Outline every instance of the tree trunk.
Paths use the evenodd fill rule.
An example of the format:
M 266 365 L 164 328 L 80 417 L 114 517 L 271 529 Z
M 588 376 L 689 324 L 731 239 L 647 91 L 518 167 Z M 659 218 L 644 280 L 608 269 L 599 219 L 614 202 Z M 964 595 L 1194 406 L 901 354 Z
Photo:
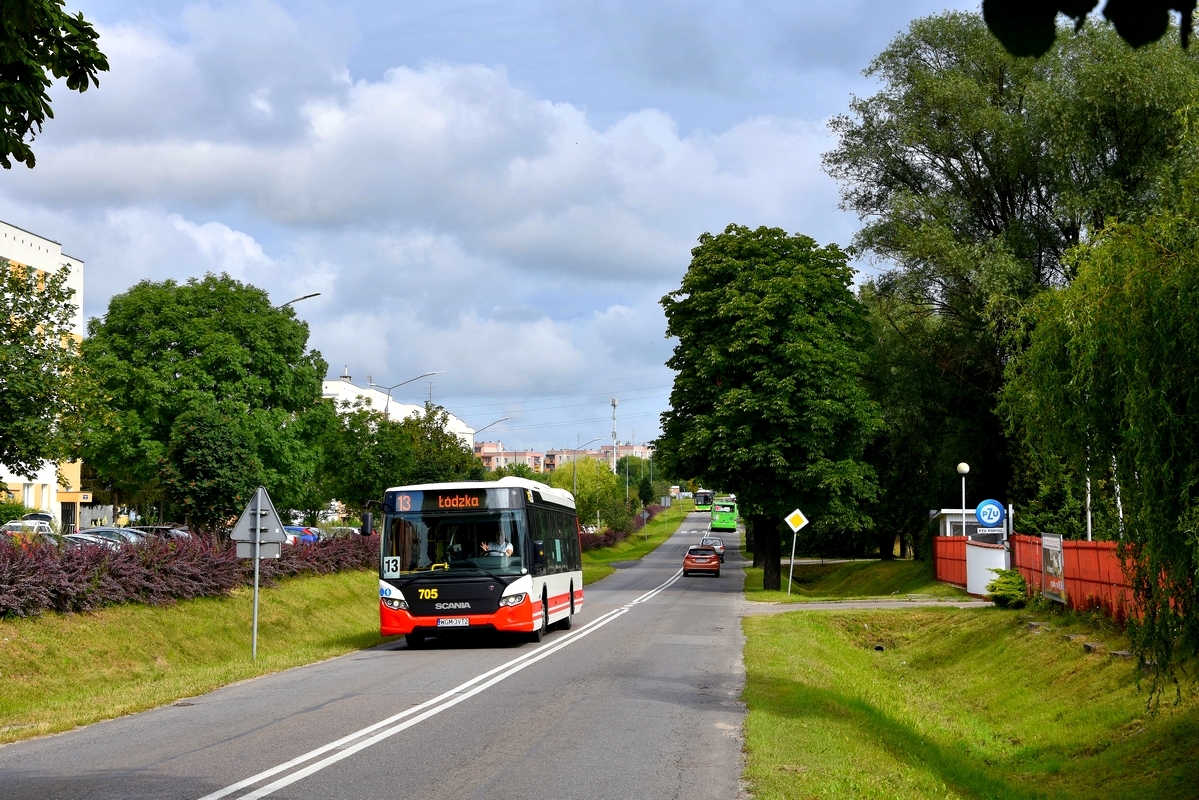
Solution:
M 881 560 L 892 560 L 894 557 L 894 550 L 896 539 L 895 534 L 891 531 L 887 531 L 875 534 L 879 549 L 879 555 Z
M 754 515 L 751 520 L 754 529 L 757 533 L 755 537 L 755 564 L 760 554 L 763 571 L 763 589 L 775 591 L 780 590 L 781 580 L 781 567 L 780 563 L 781 541 L 777 526 L 770 517 L 762 515 Z

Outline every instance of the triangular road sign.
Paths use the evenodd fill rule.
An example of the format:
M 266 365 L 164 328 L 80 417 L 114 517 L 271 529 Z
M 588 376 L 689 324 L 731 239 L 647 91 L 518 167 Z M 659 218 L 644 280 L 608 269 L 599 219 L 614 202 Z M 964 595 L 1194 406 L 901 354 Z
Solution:
M 265 488 L 259 487 L 241 515 L 231 535 L 232 540 L 252 543 L 255 539 L 255 527 L 258 527 L 259 542 L 284 543 L 287 538 L 284 527 Z
M 797 532 L 810 522 L 798 508 L 785 517 L 785 521 L 793 532 Z

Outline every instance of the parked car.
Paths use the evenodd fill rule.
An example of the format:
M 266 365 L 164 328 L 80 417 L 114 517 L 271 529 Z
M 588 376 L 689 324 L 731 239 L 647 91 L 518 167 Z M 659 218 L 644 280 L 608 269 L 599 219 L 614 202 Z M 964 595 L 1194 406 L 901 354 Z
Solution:
M 22 520 L 42 521 L 48 523 L 53 522 L 53 517 L 50 513 L 38 511 L 30 513 L 23 516 Z
M 112 539 L 86 533 L 74 532 L 63 537 L 63 542 L 65 546 L 72 547 L 98 546 L 113 550 L 122 546 L 122 543 Z
M 722 539 L 718 537 L 704 537 L 700 544 L 706 546 L 710 546 L 714 548 L 718 555 L 720 562 L 724 563 L 724 556 L 725 546 Z
M 693 572 L 712 572 L 716 578 L 720 576 L 720 559 L 715 549 L 711 546 L 699 545 L 689 547 L 683 562 L 683 576 L 687 576 Z
M 147 538 L 154 537 L 165 539 L 191 539 L 193 535 L 187 527 L 183 525 L 162 524 L 164 525 L 147 525 L 131 526 L 124 530 L 130 530 L 135 531 Z
M 48 522 L 40 520 L 31 520 L 23 519 L 9 522 L 0 527 L 0 536 L 15 542 L 23 544 L 37 544 L 46 543 L 56 545 L 60 544 L 60 538 L 54 532 Z
M 285 531 L 295 537 L 293 541 L 289 536 L 289 544 L 299 544 L 312 545 L 317 543 L 320 538 L 320 531 L 314 528 L 299 526 L 285 526 Z
M 118 545 L 131 544 L 139 544 L 145 541 L 145 535 L 138 531 L 126 528 L 102 526 L 90 528 L 79 531 L 76 533 L 107 539 L 114 542 Z
M 339 538 L 360 535 L 362 529 L 358 528 L 345 526 L 336 526 L 328 529 L 328 532 L 322 532 L 322 539 Z

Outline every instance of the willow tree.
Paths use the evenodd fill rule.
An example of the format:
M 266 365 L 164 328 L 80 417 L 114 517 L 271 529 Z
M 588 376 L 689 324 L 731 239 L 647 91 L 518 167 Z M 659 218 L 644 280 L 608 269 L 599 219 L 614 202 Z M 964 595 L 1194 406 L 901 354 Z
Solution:
M 1191 177 L 1168 207 L 1140 223 L 1112 225 L 1076 254 L 1077 276 L 1069 288 L 1044 294 L 1026 313 L 1031 330 L 1028 347 L 1009 365 L 1004 407 L 1014 431 L 1023 432 L 1030 450 L 1050 469 L 1060 468 L 1107 483 L 1101 499 L 1115 511 L 1115 525 L 1137 609 L 1130 619 L 1131 638 L 1142 659 L 1155 667 L 1155 690 L 1173 674 L 1176 664 L 1199 657 L 1199 423 L 1199 232 L 1193 223 L 1199 212 L 1199 188 Z
M 978 15 L 953 12 L 916 20 L 873 60 L 865 74 L 879 85 L 878 92 L 852 100 L 850 113 L 832 121 L 838 144 L 825 158 L 826 169 L 841 182 L 843 205 L 864 221 L 853 243 L 860 257 L 876 259 L 884 269 L 863 297 L 874 321 L 870 390 L 884 408 L 886 432 L 871 458 L 881 476 L 887 509 L 899 509 L 907 525 L 920 525 L 921 510 L 941 506 L 957 495 L 954 465 L 963 459 L 971 464 L 970 495 L 1009 499 L 1025 510 L 1035 501 L 1062 519 L 1080 520 L 1071 486 L 1029 467 L 1028 454 L 1009 437 L 995 412 L 1007 362 L 1021 346 L 1020 310 L 1040 293 L 1070 284 L 1075 266 L 1065 253 L 1099 233 L 1110 218 L 1133 223 L 1163 204 L 1162 180 L 1191 155 L 1180 147 L 1188 124 L 1179 111 L 1199 103 L 1199 60 L 1168 40 L 1133 51 L 1106 23 L 1090 23 L 1078 35 L 1063 36 L 1042 59 L 1014 58 L 996 41 Z
M 864 309 L 850 290 L 853 272 L 837 245 L 818 246 L 812 238 L 774 228 L 729 226 L 720 235 L 703 234 L 680 287 L 663 298 L 668 334 L 679 340 L 667 365 L 677 371 L 658 445 L 671 470 L 735 493 L 753 528 L 755 556 L 762 550 L 765 589 L 780 588 L 780 522 L 797 505 L 814 521 L 812 534 L 831 542 L 869 530 L 873 523 L 862 507 L 876 496 L 875 474 L 861 457 L 878 424 L 878 408 L 868 398 L 861 382 L 867 326 Z

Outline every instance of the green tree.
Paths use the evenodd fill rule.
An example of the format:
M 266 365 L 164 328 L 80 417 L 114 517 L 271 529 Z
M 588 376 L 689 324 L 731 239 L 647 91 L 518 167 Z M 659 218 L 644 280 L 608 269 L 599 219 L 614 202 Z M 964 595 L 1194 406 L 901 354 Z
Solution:
M 234 420 L 255 458 L 245 469 L 258 475 L 280 508 L 300 508 L 304 492 L 314 478 L 316 463 L 305 438 L 302 416 L 317 403 L 326 366 L 319 353 L 307 349 L 308 329 L 289 308 L 274 308 L 264 291 L 223 276 L 210 275 L 184 283 L 143 281 L 111 300 L 106 316 L 89 322 L 89 336 L 83 345 L 83 356 L 100 387 L 106 418 L 92 417 L 83 439 L 82 453 L 101 481 L 122 499 L 163 492 L 165 475 L 187 474 L 179 458 L 183 451 L 171 447 L 177 421 L 183 413 L 215 408 Z
M 516 463 L 508 465 L 502 465 L 491 471 L 484 478 L 490 481 L 498 480 L 504 477 L 511 476 L 523 478 L 531 480 L 541 480 L 540 476 L 536 473 L 527 464 L 521 463 Z
M 640 479 L 637 484 L 637 494 L 640 501 L 643 506 L 647 506 L 656 502 L 658 498 L 655 496 L 654 489 L 647 471 Z
M 872 62 L 866 74 L 882 83 L 878 94 L 853 100 L 850 114 L 831 123 L 840 143 L 824 158 L 827 170 L 842 182 L 843 204 L 865 221 L 853 244 L 858 253 L 881 261 L 889 267 L 861 292 L 873 320 L 869 388 L 883 408 L 886 430 L 869 455 L 882 480 L 882 506 L 896 510 L 910 538 L 926 511 L 956 497 L 953 465 L 964 460 L 971 464 L 970 496 L 994 496 L 1025 505 L 1040 497 L 1047 502 L 1073 502 L 1066 495 L 1051 490 L 995 413 L 1007 363 L 1022 346 L 1021 308 L 1046 289 L 1068 284 L 1074 273 L 1066 251 L 1100 231 L 1108 218 L 1139 220 L 1161 203 L 1163 182 L 1193 159 L 1180 145 L 1188 123 L 1181 111 L 1199 100 L 1199 63 L 1167 42 L 1131 51 L 1108 26 L 1094 25 L 1063 39 L 1042 60 L 1017 59 L 1005 52 L 976 15 L 953 13 L 917 20 Z
M 1088 14 L 1098 6 L 1098 0 L 983 0 L 982 9 L 988 28 L 1013 56 L 1042 56 L 1050 50 L 1058 32 L 1057 17 L 1059 13 L 1073 20 L 1076 33 L 1084 26 Z M 1192 18 L 1196 5 L 1194 0 L 1108 0 L 1102 13 L 1126 42 L 1133 47 L 1141 47 L 1161 39 L 1170 27 L 1170 11 L 1180 12 L 1180 39 L 1183 50 L 1187 48 L 1192 30 Z
M 784 515 L 798 505 L 813 519 L 817 538 L 826 541 L 859 534 L 873 526 L 863 507 L 876 493 L 875 474 L 861 456 L 878 426 L 878 411 L 861 384 L 867 330 L 866 313 L 849 289 L 854 276 L 843 252 L 833 244 L 820 248 L 812 238 L 775 229 L 730 226 L 720 235 L 703 234 L 680 288 L 661 299 L 668 321 L 667 334 L 679 339 L 668 365 L 677 372 L 658 445 L 674 474 L 692 475 L 707 485 L 735 492 L 754 529 L 755 547 L 764 557 L 764 586 L 779 588 L 780 524 Z
M 91 85 L 99 86 L 97 72 L 109 70 L 107 59 L 97 46 L 98 34 L 79 12 L 73 17 L 63 9 L 61 0 L 1 0 L 0 5 L 0 105 L 3 115 L 0 124 L 0 165 L 11 170 L 13 158 L 33 168 L 35 158 L 29 143 L 41 130 L 46 117 L 53 117 L 49 92 L 51 77 L 64 79 L 68 89 L 84 93 Z
M 239 514 L 259 484 L 262 476 L 262 465 L 241 423 L 239 406 L 227 401 L 221 408 L 199 404 L 181 413 L 174 421 L 166 453 L 161 460 L 160 472 L 167 501 L 191 524 L 202 530 L 212 530 Z
M 570 465 L 565 465 L 542 476 L 544 482 L 551 486 L 571 491 L 577 480 L 577 489 L 575 493 L 576 509 L 582 524 L 594 523 L 600 510 L 614 498 L 619 497 L 623 503 L 623 483 L 619 487 L 619 496 L 616 477 L 611 470 L 610 463 L 600 459 L 579 458 Z
M 1043 294 L 1025 313 L 1031 332 L 1028 346 L 1011 364 L 1003 402 L 1014 433 L 1022 434 L 1045 474 L 1063 473 L 1060 481 L 1078 492 L 1088 477 L 1108 536 L 1119 538 L 1139 615 L 1130 615 L 1130 634 L 1137 652 L 1155 668 L 1155 689 L 1159 689 L 1177 666 L 1199 657 L 1199 483 L 1199 309 L 1199 236 L 1193 223 L 1199 212 L 1199 181 L 1188 174 L 1181 192 L 1163 191 L 1172 196 L 1170 206 L 1139 223 L 1114 224 L 1077 252 L 1078 276 L 1068 288 Z
M 80 416 L 89 395 L 84 367 L 72 329 L 72 321 L 79 308 L 71 302 L 73 291 L 67 287 L 68 266 L 50 275 L 0 259 L 0 434 L 0 463 L 15 473 L 32 477 L 46 461 L 61 461 L 74 450 L 80 426 Z
M 449 414 L 441 407 L 426 401 L 423 414 L 414 414 L 402 420 L 401 425 L 411 438 L 414 448 L 413 470 L 408 479 L 409 483 L 426 483 L 471 480 L 482 480 L 486 472 L 481 461 L 457 435 L 447 429 Z
M 399 421 L 391 419 L 361 402 L 336 410 L 337 417 L 321 439 L 323 458 L 320 474 L 327 480 L 329 493 L 357 513 L 367 510 L 371 503 L 380 503 L 386 490 L 393 486 L 424 482 L 414 479 L 417 454 L 412 432 Z

